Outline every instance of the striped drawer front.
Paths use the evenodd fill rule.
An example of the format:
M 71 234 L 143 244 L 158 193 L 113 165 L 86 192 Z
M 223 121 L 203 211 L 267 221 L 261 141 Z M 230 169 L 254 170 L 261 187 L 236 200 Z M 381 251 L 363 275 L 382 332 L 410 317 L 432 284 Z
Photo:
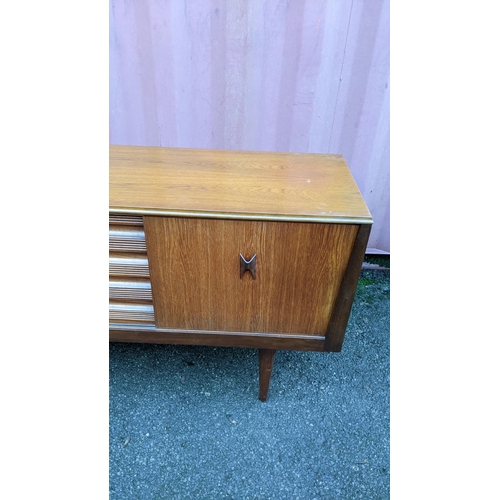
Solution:
M 151 284 L 149 281 L 133 281 L 111 280 L 109 282 L 109 299 L 119 299 L 142 300 L 152 301 Z
M 109 318 L 110 322 L 125 322 L 123 323 L 132 322 L 140 322 L 154 324 L 154 313 L 153 306 L 148 304 L 146 305 L 123 303 L 116 303 L 114 302 L 109 304 Z
M 149 270 L 149 266 L 147 257 L 140 256 L 120 255 L 115 255 L 111 254 L 109 258 L 109 275 L 112 276 L 150 277 Z
M 126 252 L 146 252 L 146 244 L 144 231 L 139 228 L 132 228 L 123 226 L 112 226 L 109 230 L 109 251 Z
M 142 216 L 138 215 L 118 214 L 109 214 L 109 221 L 110 225 L 121 225 L 132 226 L 143 227 L 143 220 Z
M 137 323 L 154 326 L 155 322 L 148 260 L 146 252 L 146 244 L 142 216 L 136 215 L 110 213 L 109 218 L 109 297 L 110 301 L 109 308 L 109 323 Z

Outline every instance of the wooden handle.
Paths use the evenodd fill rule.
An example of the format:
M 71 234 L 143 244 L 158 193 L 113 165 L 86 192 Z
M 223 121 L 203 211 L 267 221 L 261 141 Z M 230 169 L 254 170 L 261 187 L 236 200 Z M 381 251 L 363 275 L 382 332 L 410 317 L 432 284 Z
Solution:
M 240 252 L 240 280 L 243 276 L 244 274 L 248 269 L 252 275 L 253 280 L 257 279 L 256 278 L 256 259 L 257 257 L 255 253 L 252 258 L 248 261 L 244 258 L 244 257 Z

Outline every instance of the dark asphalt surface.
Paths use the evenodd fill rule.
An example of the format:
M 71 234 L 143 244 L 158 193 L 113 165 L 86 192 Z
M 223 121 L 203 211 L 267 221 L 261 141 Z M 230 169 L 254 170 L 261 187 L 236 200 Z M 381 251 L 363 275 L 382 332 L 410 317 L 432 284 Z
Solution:
M 343 499 L 389 499 L 389 317 L 390 271 L 364 270 L 361 275 L 343 347 L 342 353 L 319 353 L 277 350 L 267 403 L 258 401 L 258 350 L 228 348 L 110 343 L 110 477 L 110 499 Z

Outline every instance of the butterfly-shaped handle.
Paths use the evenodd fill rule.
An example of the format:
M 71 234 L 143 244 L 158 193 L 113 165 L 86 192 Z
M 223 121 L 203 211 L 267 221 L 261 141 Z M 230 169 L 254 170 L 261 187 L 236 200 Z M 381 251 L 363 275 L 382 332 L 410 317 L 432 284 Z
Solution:
M 250 260 L 246 260 L 240 252 L 240 280 L 243 276 L 246 270 L 249 270 L 252 275 L 252 277 L 255 281 L 256 277 L 256 262 L 257 256 L 255 253 L 253 256 Z

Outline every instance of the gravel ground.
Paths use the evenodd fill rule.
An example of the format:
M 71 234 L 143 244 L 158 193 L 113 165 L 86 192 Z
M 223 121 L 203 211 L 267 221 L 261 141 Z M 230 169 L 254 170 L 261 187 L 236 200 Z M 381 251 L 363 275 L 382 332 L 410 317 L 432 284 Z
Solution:
M 390 271 L 363 270 L 341 353 L 318 353 L 277 350 L 267 402 L 258 401 L 258 350 L 247 349 L 114 343 L 110 345 L 110 499 L 343 499 L 389 499 L 389 293 Z

